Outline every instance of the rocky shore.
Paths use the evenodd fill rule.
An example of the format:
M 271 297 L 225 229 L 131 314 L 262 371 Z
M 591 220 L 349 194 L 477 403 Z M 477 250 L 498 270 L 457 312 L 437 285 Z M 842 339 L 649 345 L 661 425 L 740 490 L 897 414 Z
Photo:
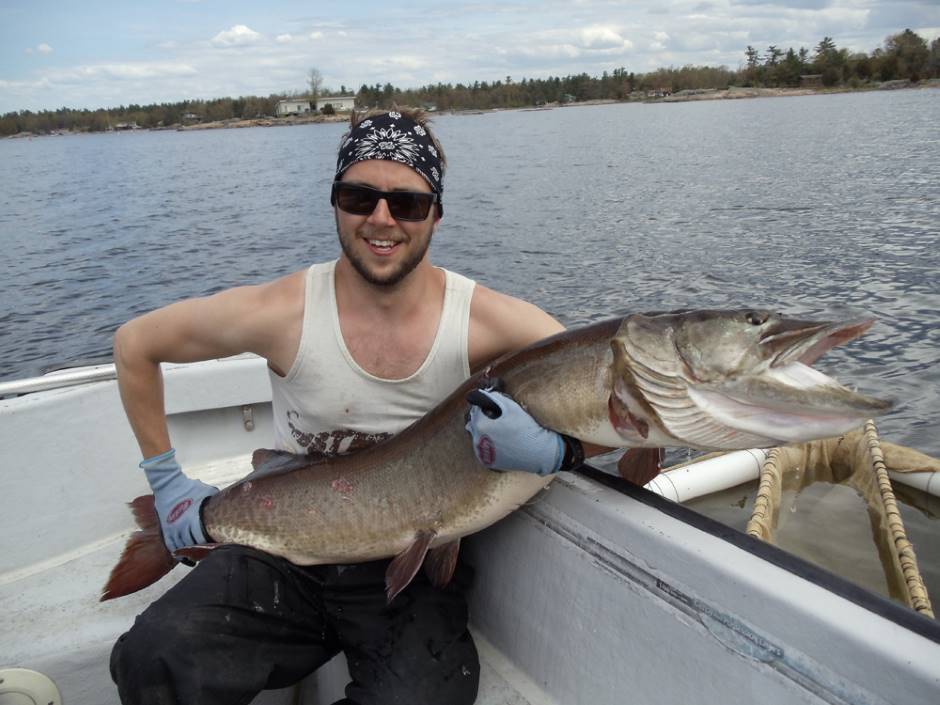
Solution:
M 931 79 L 914 84 L 906 80 L 882 82 L 883 83 L 856 87 L 847 86 L 830 88 L 760 88 L 732 86 L 725 90 L 713 89 L 698 89 L 684 90 L 665 96 L 648 98 L 646 102 L 683 102 L 705 100 L 713 100 L 818 95 L 876 90 L 892 90 L 912 88 L 940 88 L 940 79 Z
M 270 127 L 320 123 L 344 122 L 348 121 L 348 114 L 325 115 L 319 114 L 306 114 L 304 115 L 288 116 L 277 118 L 267 118 L 244 119 L 235 118 L 227 120 L 203 122 L 185 125 L 175 125 L 158 129 L 184 131 L 194 131 L 212 129 L 232 129 L 252 127 Z

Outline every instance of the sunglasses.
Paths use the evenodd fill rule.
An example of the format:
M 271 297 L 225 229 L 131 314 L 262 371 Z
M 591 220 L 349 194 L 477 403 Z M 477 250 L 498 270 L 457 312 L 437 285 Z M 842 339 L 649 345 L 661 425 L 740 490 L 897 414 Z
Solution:
M 345 212 L 356 215 L 371 215 L 382 198 L 386 201 L 391 216 L 396 220 L 418 222 L 426 219 L 432 206 L 438 199 L 438 194 L 430 192 L 395 191 L 383 191 L 364 186 L 337 181 L 333 183 L 330 202 Z

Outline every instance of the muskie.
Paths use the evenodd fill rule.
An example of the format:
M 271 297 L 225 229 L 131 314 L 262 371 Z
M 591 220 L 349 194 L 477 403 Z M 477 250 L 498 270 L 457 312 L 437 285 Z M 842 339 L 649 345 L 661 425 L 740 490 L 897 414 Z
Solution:
M 728 450 L 770 446 L 840 435 L 890 408 L 892 403 L 860 395 L 809 366 L 828 349 L 861 335 L 873 321 L 838 323 L 791 320 L 764 310 L 734 310 L 632 315 L 564 332 L 506 357 L 470 378 L 441 404 L 396 437 L 352 455 L 320 460 L 270 451 L 255 451 L 253 473 L 207 500 L 202 515 L 207 534 L 216 542 L 248 545 L 303 565 L 359 562 L 394 556 L 385 575 L 389 600 L 405 587 L 423 564 L 435 585 L 446 585 L 455 566 L 460 538 L 496 522 L 528 500 L 552 480 L 523 471 L 489 471 L 476 460 L 465 425 L 468 392 L 500 378 L 506 392 L 520 402 L 542 425 L 586 442 L 611 447 L 685 446 L 699 449 Z M 138 498 L 131 504 L 141 530 L 132 535 L 105 588 L 101 600 L 125 595 L 155 582 L 177 563 L 164 547 L 151 495 Z M 177 557 L 200 558 L 210 547 L 197 547 L 177 552 Z

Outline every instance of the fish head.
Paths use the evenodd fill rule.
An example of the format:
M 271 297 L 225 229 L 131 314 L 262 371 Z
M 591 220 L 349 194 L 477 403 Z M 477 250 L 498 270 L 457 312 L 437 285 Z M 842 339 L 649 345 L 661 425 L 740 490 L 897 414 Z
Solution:
M 761 374 L 772 368 L 778 368 L 797 361 L 809 366 L 831 348 L 860 336 L 874 323 L 873 319 L 843 322 L 833 322 L 793 319 L 771 311 L 758 309 L 742 309 L 726 311 L 697 311 L 653 318 L 653 326 L 668 329 L 660 334 L 673 339 L 677 358 L 688 378 L 697 382 L 718 382 L 732 378 Z
M 810 366 L 825 352 L 862 334 L 874 323 L 872 319 L 837 322 L 793 319 L 770 311 L 757 309 L 705 310 L 628 317 L 611 343 L 614 355 L 610 418 L 616 430 L 629 442 L 640 436 L 644 445 L 654 445 L 657 440 L 672 440 L 665 445 L 683 445 L 700 448 L 727 449 L 776 445 L 838 435 L 891 408 L 890 402 L 858 394 Z

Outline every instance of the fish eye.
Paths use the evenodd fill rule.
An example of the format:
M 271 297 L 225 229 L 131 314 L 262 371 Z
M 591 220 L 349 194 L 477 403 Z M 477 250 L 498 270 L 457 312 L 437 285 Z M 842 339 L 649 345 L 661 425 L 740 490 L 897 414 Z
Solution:
M 768 314 L 765 312 L 749 311 L 746 315 L 746 319 L 749 324 L 757 326 L 762 325 L 766 322 L 768 318 Z

